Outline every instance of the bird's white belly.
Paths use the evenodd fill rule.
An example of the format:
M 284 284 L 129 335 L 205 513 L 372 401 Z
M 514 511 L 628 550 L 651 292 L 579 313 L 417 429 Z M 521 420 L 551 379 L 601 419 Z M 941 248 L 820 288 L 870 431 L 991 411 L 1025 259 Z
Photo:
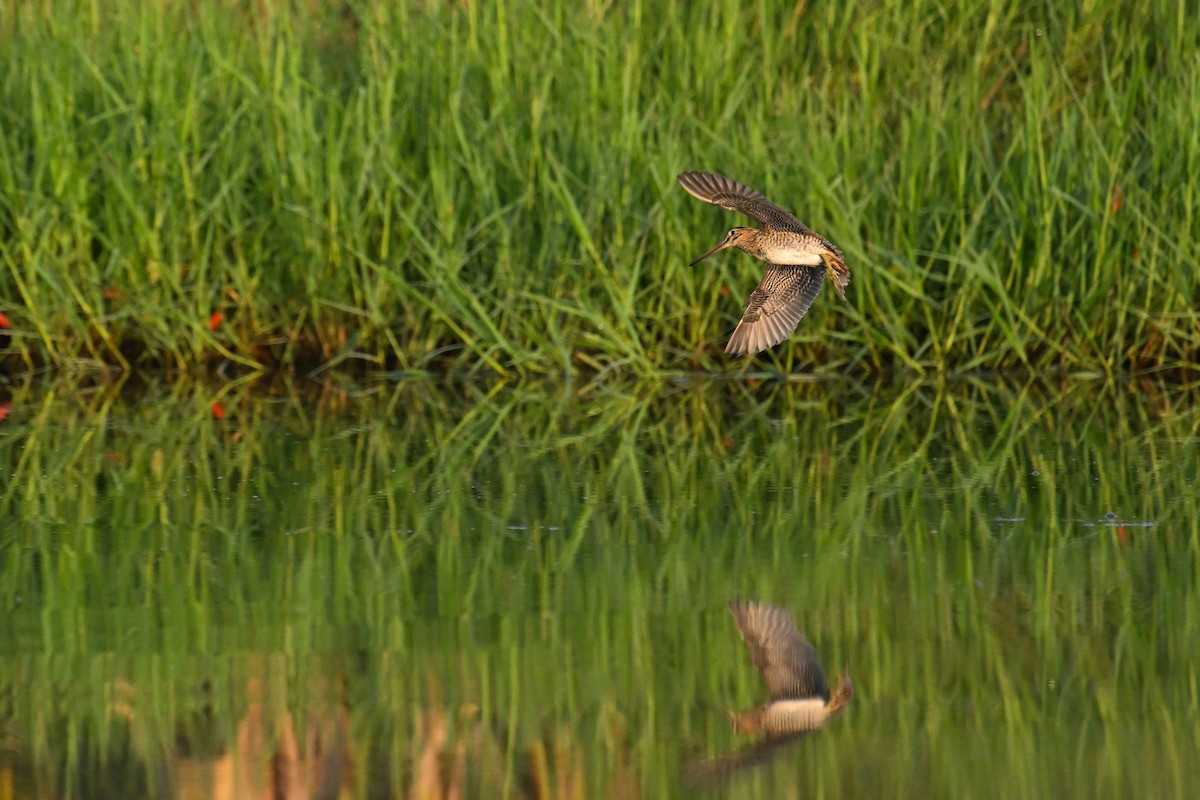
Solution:
M 784 700 L 775 702 L 770 705 L 763 721 L 766 729 L 800 730 L 809 730 L 822 727 L 829 715 L 825 702 L 819 698 L 804 698 L 806 699 Z
M 770 262 L 783 265 L 802 265 L 817 266 L 823 263 L 820 254 L 809 249 L 790 245 L 785 245 L 769 248 L 766 254 Z

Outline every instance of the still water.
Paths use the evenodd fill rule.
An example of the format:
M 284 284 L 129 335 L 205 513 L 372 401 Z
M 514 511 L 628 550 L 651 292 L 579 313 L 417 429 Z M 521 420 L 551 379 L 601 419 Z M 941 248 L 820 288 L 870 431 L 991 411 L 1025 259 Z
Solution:
M 613 385 L 439 383 L 414 380 L 352 392 L 272 386 L 156 388 L 135 393 L 41 385 L 16 392 L 0 425 L 0 604 L 0 797 L 746 797 L 1192 797 L 1200 783 L 1200 596 L 1200 389 L 1159 384 L 973 382 L 888 385 L 714 381 Z M 759 599 L 791 609 L 833 676 L 846 666 L 856 689 L 849 706 L 824 730 L 695 786 L 680 777 L 743 746 L 720 711 L 749 708 L 768 699 L 725 606 L 733 598 Z

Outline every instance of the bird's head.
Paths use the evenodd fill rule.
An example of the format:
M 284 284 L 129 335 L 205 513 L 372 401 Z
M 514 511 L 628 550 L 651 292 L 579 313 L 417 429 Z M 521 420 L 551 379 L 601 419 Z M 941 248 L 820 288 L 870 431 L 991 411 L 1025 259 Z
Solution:
M 689 264 L 689 266 L 694 266 L 710 256 L 729 247 L 741 247 L 742 244 L 747 242 L 758 232 L 754 229 L 745 227 L 735 227 L 730 229 L 723 241 Z

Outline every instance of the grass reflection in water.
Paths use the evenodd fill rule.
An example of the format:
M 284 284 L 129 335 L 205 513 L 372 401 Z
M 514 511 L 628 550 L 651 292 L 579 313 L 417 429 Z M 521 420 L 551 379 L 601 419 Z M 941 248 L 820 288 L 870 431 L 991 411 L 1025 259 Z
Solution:
M 727 600 L 750 596 L 791 608 L 828 663 L 853 665 L 856 697 L 835 726 L 727 785 L 732 796 L 1182 796 L 1200 777 L 1188 754 L 1200 748 L 1191 665 L 1198 660 L 1198 413 L 1195 389 L 1154 385 L 960 383 L 895 387 L 687 381 L 673 384 L 512 387 L 408 382 L 354 398 L 336 391 L 303 400 L 285 390 L 249 386 L 224 393 L 225 421 L 213 421 L 208 391 L 188 385 L 137 399 L 50 385 L 17 390 L 0 446 L 6 476 L 0 551 L 0 597 L 9 611 L 0 645 L 0 748 L 17 796 L 208 793 L 236 785 L 331 796 L 683 797 L 679 767 L 736 745 L 716 707 L 751 707 L 763 691 L 728 623 Z

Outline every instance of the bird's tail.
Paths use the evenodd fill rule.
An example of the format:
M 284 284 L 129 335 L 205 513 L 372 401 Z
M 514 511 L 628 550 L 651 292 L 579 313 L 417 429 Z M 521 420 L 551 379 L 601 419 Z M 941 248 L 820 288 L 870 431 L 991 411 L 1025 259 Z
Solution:
M 829 702 L 830 710 L 837 711 L 846 705 L 850 700 L 853 695 L 853 685 L 848 671 L 848 667 L 844 667 L 841 673 L 836 680 Z
M 850 272 L 841 253 L 835 248 L 830 248 L 829 252 L 822 253 L 822 258 L 828 275 L 835 289 L 843 301 L 847 301 L 845 290 L 850 281 Z

